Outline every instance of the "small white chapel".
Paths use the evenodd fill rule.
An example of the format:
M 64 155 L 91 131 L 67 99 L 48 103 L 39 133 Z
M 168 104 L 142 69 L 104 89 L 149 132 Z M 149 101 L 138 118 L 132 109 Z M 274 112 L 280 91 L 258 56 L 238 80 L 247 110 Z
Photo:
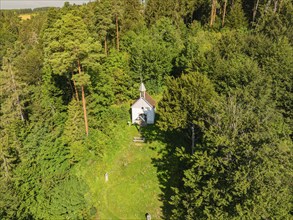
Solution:
M 137 99 L 131 107 L 132 117 L 132 124 L 146 125 L 147 124 L 154 124 L 155 120 L 155 107 L 156 103 L 152 97 L 146 92 L 146 89 L 143 83 L 142 82 L 139 88 L 140 94 L 140 98 Z

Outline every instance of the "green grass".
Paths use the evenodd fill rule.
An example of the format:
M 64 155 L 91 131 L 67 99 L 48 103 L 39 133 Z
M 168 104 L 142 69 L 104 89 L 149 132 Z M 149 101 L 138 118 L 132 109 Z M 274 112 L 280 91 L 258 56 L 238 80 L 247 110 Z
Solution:
M 145 219 L 145 214 L 150 213 L 153 219 L 161 219 L 161 211 L 160 206 L 162 205 L 159 199 L 160 190 L 156 170 L 152 163 L 152 158 L 156 158 L 158 155 L 157 151 L 152 146 L 160 147 L 161 143 L 136 143 L 132 142 L 133 136 L 138 136 L 138 132 L 134 126 L 126 126 L 122 128 L 117 128 L 117 133 L 111 144 L 112 147 L 106 150 L 104 157 L 93 166 L 93 171 L 90 166 L 87 172 L 88 183 L 90 187 L 90 192 L 87 198 L 93 201 L 97 209 L 97 214 L 96 219 Z M 109 181 L 105 182 L 104 176 L 107 171 L 109 174 Z

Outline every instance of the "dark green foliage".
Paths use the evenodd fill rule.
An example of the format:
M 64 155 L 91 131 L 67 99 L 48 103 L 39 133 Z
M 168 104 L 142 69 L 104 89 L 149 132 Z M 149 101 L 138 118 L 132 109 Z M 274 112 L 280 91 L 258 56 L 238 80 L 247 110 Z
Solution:
M 129 65 L 129 61 L 130 57 L 126 52 L 122 53 L 119 53 L 114 49 L 105 60 L 104 64 L 102 65 L 101 70 L 98 76 L 97 76 L 95 88 L 93 88 L 97 95 L 96 99 L 99 99 L 100 103 L 104 106 L 110 105 L 114 103 L 119 103 L 124 102 L 134 97 L 136 91 L 135 86 L 138 84 L 132 79 L 130 70 Z
M 177 79 L 169 80 L 167 86 L 169 89 L 164 95 L 159 107 L 160 111 L 160 120 L 158 123 L 160 128 L 164 130 L 170 130 L 185 129 L 191 126 L 191 124 L 195 124 L 201 129 L 207 122 L 213 110 L 212 105 L 218 98 L 211 83 L 207 78 L 207 77 L 198 73 L 189 73 Z M 196 111 L 196 115 L 192 114 Z
M 37 138 L 40 140 L 34 144 L 36 144 L 37 148 L 33 145 L 25 144 L 23 149 L 25 154 L 24 159 L 16 174 L 22 177 L 17 179 L 16 184 L 21 199 L 21 203 L 18 208 L 18 214 L 19 218 L 31 215 L 37 218 L 41 218 L 50 219 L 62 216 L 65 218 L 71 217 L 80 218 L 86 207 L 84 196 L 86 189 L 85 184 L 70 173 L 71 165 L 71 160 L 67 147 L 63 145 L 61 141 L 52 139 L 51 135 L 48 135 L 46 129 L 40 129 L 34 135 L 42 135 L 42 139 L 37 136 L 31 138 Z M 48 143 L 52 142 L 56 143 L 51 147 Z
M 147 22 L 149 24 L 153 24 L 158 20 L 163 17 L 170 17 L 174 15 L 177 16 L 176 5 L 176 1 L 164 0 L 165 1 L 149 0 L 147 3 L 145 11 Z
M 254 59 L 258 60 L 259 64 L 266 76 L 272 77 L 272 98 L 277 101 L 277 106 L 283 113 L 286 118 L 292 118 L 292 111 L 289 109 L 292 109 L 292 78 L 293 62 L 290 58 L 293 54 L 293 50 L 292 45 L 290 45 L 287 39 L 280 40 L 280 41 L 275 43 L 270 40 L 266 39 L 262 36 L 257 36 L 249 39 L 249 46 L 251 46 L 249 52 Z
M 167 144 L 152 163 L 156 166 L 162 191 L 163 217 L 167 219 L 292 219 L 292 74 L 293 70 L 292 25 L 292 2 L 288 0 L 258 1 L 149 0 L 143 4 L 137 0 L 102 0 L 79 6 L 66 3 L 62 9 L 51 8 L 40 13 L 35 13 L 30 20 L 22 21 L 18 16 L 20 11 L 0 10 L 0 201 L 0 219 L 95 219 L 100 217 L 98 204 L 103 196 L 96 193 L 98 175 L 95 171 L 104 169 L 104 160 L 112 160 L 120 145 L 121 130 L 130 119 L 129 104 L 138 97 L 138 88 L 141 81 L 145 83 L 148 92 L 162 98 L 157 106 L 156 125 L 143 129 L 148 141 L 158 141 Z M 84 128 L 88 117 L 88 136 Z M 123 137 L 125 142 L 133 137 Z M 212 15 L 215 20 L 210 24 Z
M 209 15 L 205 15 L 209 9 L 209 3 L 203 0 L 182 0 L 178 1 L 166 0 L 148 0 L 145 10 L 145 18 L 148 24 L 154 24 L 158 20 L 163 17 L 167 17 L 171 19 L 178 25 L 182 22 L 189 24 L 193 22 L 194 20 L 199 18 L 205 22 L 208 20 Z
M 282 218 L 289 215 L 290 211 L 290 184 L 286 178 L 291 178 L 288 169 L 283 170 L 283 166 L 289 167 L 289 151 L 284 152 L 279 148 L 285 138 L 287 138 L 285 133 L 279 133 L 278 128 L 275 131 L 276 123 L 282 126 L 282 122 L 268 121 L 264 126 L 254 120 L 261 119 L 261 115 L 256 116 L 247 106 L 241 109 L 241 99 L 235 107 L 235 100 L 228 100 L 226 109 L 224 109 L 227 119 L 220 116 L 219 120 L 206 133 L 204 142 L 198 147 L 200 147 L 190 159 L 190 163 L 191 168 L 185 172 L 186 179 L 184 179 L 184 191 L 179 190 L 177 195 L 173 198 L 173 205 L 183 207 L 173 211 L 175 216 L 185 216 L 191 219 L 195 217 L 200 218 L 206 218 L 225 219 L 245 216 L 251 218 L 260 218 L 275 217 Z M 258 125 L 254 129 L 251 126 L 252 121 Z M 264 117 L 268 115 L 268 112 L 264 112 Z M 227 128 L 233 129 L 230 133 Z M 266 111 L 272 111 L 268 107 Z M 281 116 L 275 116 L 276 120 Z M 219 129 L 218 133 L 215 131 Z
M 122 26 L 121 29 L 122 33 L 127 31 L 132 30 L 136 31 L 143 26 L 144 22 L 143 12 L 142 14 L 143 7 L 140 2 L 140 0 L 124 0 L 123 3 L 123 11 L 121 25 Z
M 226 18 L 225 24 L 227 27 L 239 29 L 245 29 L 247 25 L 247 20 L 245 16 L 244 12 L 242 8 L 242 5 L 240 0 L 236 0 L 232 5 L 232 6 Z
M 168 80 L 167 85 L 168 90 L 164 94 L 162 100 L 159 104 L 159 113 L 160 117 L 157 125 L 165 132 L 166 138 L 168 145 L 163 151 L 161 160 L 156 161 L 156 165 L 158 166 L 158 176 L 162 185 L 163 197 L 164 204 L 163 211 L 165 218 L 169 219 L 171 216 L 171 211 L 176 208 L 169 202 L 174 194 L 174 188 L 182 186 L 183 171 L 186 169 L 188 164 L 185 159 L 178 157 L 178 146 L 185 148 L 185 152 L 192 153 L 193 151 L 191 141 L 191 128 L 195 127 L 195 139 L 198 143 L 202 140 L 207 124 L 213 111 L 212 103 L 216 102 L 218 98 L 211 83 L 207 78 L 207 77 L 198 73 L 189 73 L 177 79 Z
M 31 48 L 33 49 L 24 49 L 20 55 L 15 59 L 15 65 L 18 70 L 20 70 L 17 75 L 20 75 L 23 80 L 29 84 L 34 84 L 40 81 L 41 80 L 40 76 L 41 68 L 43 64 L 42 56 L 42 52 L 40 49 L 36 48 Z
M 18 205 L 17 218 L 23 219 L 28 217 L 50 219 L 62 216 L 65 218 L 71 217 L 80 218 L 85 212 L 86 207 L 83 195 L 86 193 L 86 186 L 82 181 L 76 178 L 73 172 L 73 164 L 74 160 L 70 153 L 69 147 L 60 139 L 64 129 L 65 114 L 60 112 L 63 108 L 59 100 L 57 89 L 50 85 L 51 81 L 49 77 L 44 77 L 44 84 L 39 91 L 34 91 L 33 108 L 33 116 L 30 121 L 35 121 L 28 128 L 28 133 L 20 153 L 22 158 L 21 163 L 15 172 L 18 177 L 15 181 L 15 185 L 18 193 L 20 202 Z M 66 202 L 61 199 L 65 199 L 66 194 Z
M 20 19 L 11 11 L 0 11 L 0 63 L 2 66 L 2 60 L 5 55 L 8 48 L 12 47 L 14 42 L 17 40 L 18 36 L 19 27 Z
M 44 12 L 49 10 L 53 8 L 56 8 L 54 7 L 37 7 L 39 8 L 35 8 L 34 7 L 33 12 Z
M 292 21 L 293 6 L 292 2 L 287 0 L 283 0 L 285 1 L 275 1 L 273 5 L 271 1 L 265 2 L 259 8 L 259 17 L 256 24 L 256 30 L 261 32 L 273 39 L 276 40 L 285 36 L 289 38 L 291 43 L 292 43 L 292 25 L 293 19 Z
M 25 115 L 24 106 L 24 100 L 27 94 L 26 84 L 16 75 L 16 70 L 11 61 L 11 58 L 3 58 L 3 71 L 0 71 L 0 141 L 0 182 L 1 188 L 0 195 L 0 218 L 11 219 L 15 218 L 15 214 L 18 202 L 17 193 L 13 183 L 15 176 L 14 172 L 20 163 L 21 159 L 20 151 L 22 147 Z
M 98 56 L 96 53 L 100 52 L 101 47 L 99 43 L 95 42 L 93 38 L 91 38 L 85 25 L 81 18 L 70 13 L 68 13 L 54 23 L 52 28 L 46 29 L 43 36 L 44 45 L 44 49 L 46 58 L 45 62 L 51 66 L 53 73 L 61 75 L 72 72 L 77 72 L 78 60 L 84 65 L 84 67 L 89 69 L 92 67 L 88 65 L 97 65 L 93 63 Z
M 105 40 L 108 36 L 109 35 L 113 34 L 115 28 L 115 24 L 113 22 L 114 14 L 113 16 L 112 9 L 112 4 L 111 6 L 112 1 L 110 0 L 103 0 L 101 1 L 97 1 L 96 3 L 96 7 L 95 14 L 96 20 L 95 22 L 97 30 L 96 30 L 99 35 L 101 40 Z
M 275 110 L 269 96 L 270 90 L 267 85 L 252 81 L 250 85 L 244 86 L 243 90 L 237 90 L 231 94 L 224 100 L 218 97 L 213 90 L 207 86 L 208 80 L 198 76 L 190 74 L 168 84 L 169 91 L 164 96 L 160 108 L 161 115 L 159 124 L 164 129 L 175 130 L 177 137 L 188 133 L 187 128 L 191 127 L 192 122 L 195 126 L 195 145 L 194 154 L 190 154 L 190 142 L 180 142 L 185 149 L 178 150 L 172 161 L 178 161 L 181 168 L 178 172 L 178 166 L 166 168 L 169 172 L 159 174 L 166 175 L 165 187 L 173 186 L 165 197 L 169 202 L 169 207 L 165 205 L 166 211 L 166 217 L 173 219 L 204 219 L 208 218 L 217 219 L 227 219 L 247 217 L 252 218 L 266 218 L 271 217 L 286 218 L 290 217 L 290 207 L 291 183 L 286 180 L 293 178 L 290 172 L 291 141 L 289 138 L 290 130 L 284 122 L 281 114 Z M 183 178 L 174 182 L 173 177 L 175 173 Z M 171 157 L 167 154 L 163 157 L 167 164 Z M 204 94 L 211 95 L 212 99 Z M 160 164 L 159 168 L 165 165 Z M 196 88 L 196 92 L 191 89 Z
M 0 215 L 1 219 L 16 219 L 17 205 L 19 204 L 19 200 L 17 192 L 16 193 L 15 188 L 12 181 L 6 181 L 2 179 L 0 181 L 1 185 L 0 194 L 1 192 L 0 201 Z
M 292 47 L 286 39 L 275 42 L 260 34 L 253 34 L 242 31 L 226 31 L 217 34 L 205 32 L 198 28 L 192 33 L 196 36 L 189 36 L 185 50 L 182 55 L 178 60 L 180 65 L 187 71 L 188 69 L 207 73 L 210 78 L 215 83 L 217 91 L 227 94 L 234 89 L 240 89 L 254 81 L 261 81 L 268 84 L 273 91 L 271 95 L 272 100 L 276 101 L 278 107 L 281 111 L 286 110 L 284 116 L 288 117 L 290 113 L 289 106 L 293 103 L 288 100 L 291 96 L 291 80 L 292 64 L 291 60 Z
M 140 34 L 135 34 L 131 31 L 124 39 L 124 45 L 127 46 L 127 51 L 131 54 L 130 63 L 131 69 L 133 72 L 133 80 L 137 83 L 139 83 L 141 79 L 145 82 L 149 91 L 157 93 L 162 91 L 166 77 L 172 74 L 172 72 L 176 57 L 180 53 L 183 46 L 180 37 L 180 33 L 177 32 L 175 27 L 170 20 L 166 18 L 159 19 L 156 24 L 152 26 L 151 30 L 143 29 Z

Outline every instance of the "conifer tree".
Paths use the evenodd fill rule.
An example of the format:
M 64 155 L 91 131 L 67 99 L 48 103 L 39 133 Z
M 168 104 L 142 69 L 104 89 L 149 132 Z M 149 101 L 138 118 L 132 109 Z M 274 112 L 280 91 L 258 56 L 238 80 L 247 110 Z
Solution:
M 20 152 L 23 145 L 22 144 L 23 139 L 22 134 L 24 130 L 26 117 L 24 105 L 27 93 L 26 83 L 22 82 L 16 73 L 16 69 L 12 61 L 13 56 L 9 53 L 10 57 L 4 57 L 3 62 L 3 71 L 0 71 L 0 148 L 0 178 L 1 190 L 0 203 L 0 218 L 14 218 L 18 203 L 18 197 L 15 191 L 14 183 L 16 178 L 15 171 L 20 162 L 21 158 Z
M 21 160 L 20 164 L 15 171 L 16 179 L 14 184 L 19 200 L 16 212 L 16 219 L 32 218 L 37 219 L 74 218 L 73 217 L 81 218 L 86 215 L 86 203 L 83 197 L 87 188 L 84 182 L 77 178 L 73 170 L 73 159 L 67 142 L 62 139 L 66 117 L 65 107 L 62 103 L 62 93 L 53 83 L 53 77 L 50 68 L 43 69 L 42 83 L 32 88 L 30 124 L 28 126 L 25 140 L 22 142 L 23 146 L 20 150 Z
M 234 1 L 230 8 L 229 12 L 227 14 L 226 18 L 226 22 L 225 22 L 228 27 L 235 28 L 245 28 L 247 25 L 247 20 L 242 7 L 242 1 L 238 0 Z
M 173 66 L 175 62 L 175 57 L 180 53 L 183 46 L 180 37 L 180 33 L 176 32 L 176 27 L 173 25 L 171 20 L 167 18 L 162 18 L 155 23 L 150 30 L 145 29 L 138 34 L 133 34 L 134 39 L 130 41 L 127 50 L 131 55 L 130 62 L 131 70 L 136 74 L 132 77 L 136 81 L 140 81 L 141 75 L 147 86 L 150 91 L 157 93 L 162 90 L 165 80 L 167 76 L 172 74 Z
M 291 149 L 290 130 L 279 111 L 275 109 L 275 105 L 270 98 L 270 84 L 265 83 L 264 78 L 254 80 L 242 87 L 231 92 L 225 97 L 217 95 L 208 79 L 198 74 L 191 74 L 168 82 L 168 89 L 160 104 L 160 117 L 159 126 L 166 131 L 171 130 L 172 134 L 179 137 L 186 136 L 188 141 L 169 143 L 173 147 L 181 147 L 173 151 L 172 161 L 177 161 L 179 167 L 166 167 L 171 157 L 167 154 L 163 157 L 167 160 L 158 167 L 167 169 L 160 174 L 166 181 L 165 188 L 171 187 L 165 197 L 168 201 L 172 213 L 166 212 L 166 217 L 173 219 L 208 219 L 259 218 L 286 218 L 290 217 L 291 183 L 287 180 L 292 178 L 290 161 Z M 195 141 L 187 134 L 192 122 L 195 126 Z M 192 141 L 196 143 L 193 151 L 189 151 Z M 174 182 L 174 173 L 181 178 Z
M 81 18 L 70 13 L 68 13 L 54 23 L 53 27 L 46 29 L 44 33 L 45 61 L 52 69 L 54 74 L 65 75 L 66 77 L 73 72 L 78 74 L 72 78 L 81 89 L 84 117 L 86 135 L 88 135 L 88 123 L 86 109 L 85 87 L 90 83 L 90 77 L 85 70 L 89 70 L 99 60 L 97 60 L 100 49 L 100 45 L 93 40 L 90 36 L 85 24 Z
M 122 21 L 120 18 L 121 24 L 121 33 L 125 33 L 130 30 L 139 30 L 144 24 L 143 10 L 143 6 L 140 0 L 123 0 L 122 11 Z
M 18 37 L 20 19 L 14 12 L 9 10 L 3 11 L 1 9 L 0 18 L 0 40 L 1 38 L 0 45 L 0 64 L 2 67 L 2 60 L 5 55 L 6 55 L 7 49 L 12 48 L 14 44 Z
M 97 1 L 96 4 L 96 9 L 95 13 L 96 19 L 96 25 L 98 34 L 101 36 L 102 40 L 104 43 L 104 52 L 106 56 L 108 53 L 108 44 L 107 42 L 109 37 L 115 28 L 116 27 L 117 28 L 113 22 L 113 10 L 112 1 L 108 0 L 103 0 L 101 1 Z

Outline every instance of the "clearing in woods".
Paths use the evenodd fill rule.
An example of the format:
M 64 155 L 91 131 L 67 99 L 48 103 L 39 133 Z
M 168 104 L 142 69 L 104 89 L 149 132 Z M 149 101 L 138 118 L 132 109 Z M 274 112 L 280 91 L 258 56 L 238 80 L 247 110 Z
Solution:
M 95 173 L 91 168 L 87 176 L 91 178 L 88 181 L 91 191 L 89 196 L 96 201 L 97 212 L 96 219 L 145 219 L 145 214 L 150 213 L 153 219 L 161 219 L 161 208 L 162 203 L 159 198 L 160 191 L 159 182 L 157 178 L 157 172 L 156 168 L 152 162 L 153 159 L 158 157 L 159 150 L 163 144 L 158 142 L 148 143 L 133 143 L 133 137 L 139 135 L 137 129 L 133 126 L 125 126 L 125 128 L 120 128 L 115 139 L 117 139 L 115 149 L 108 149 L 103 159 L 95 165 Z M 108 182 L 105 181 L 105 174 L 108 173 Z
M 21 14 L 18 16 L 22 19 L 20 20 L 27 20 L 31 19 L 32 16 L 36 14 Z

